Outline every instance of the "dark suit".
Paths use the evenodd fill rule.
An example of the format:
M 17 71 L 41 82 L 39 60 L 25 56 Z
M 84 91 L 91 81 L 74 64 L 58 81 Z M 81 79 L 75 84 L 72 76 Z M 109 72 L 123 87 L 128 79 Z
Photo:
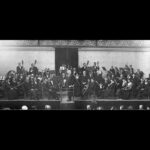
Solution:
M 12 99 L 17 99 L 17 88 L 16 90 L 17 83 L 14 79 L 13 81 L 13 78 L 11 78 L 7 80 L 6 85 L 6 90 L 8 98 L 9 99 L 14 100 Z
M 103 93 L 103 86 L 100 86 L 100 84 L 103 85 L 104 84 L 104 80 L 101 75 L 96 75 L 95 80 L 95 93 L 97 97 L 101 97 Z
M 36 67 L 30 67 L 29 72 L 29 74 L 32 74 L 37 75 L 38 73 L 38 68 Z
M 23 66 L 19 67 L 21 66 L 17 66 L 16 70 L 17 74 L 23 74 L 24 68 L 23 70 Z
M 87 91 L 89 90 L 85 87 L 88 86 L 88 77 L 86 76 L 82 76 L 80 77 L 81 83 L 81 88 L 82 94 L 81 92 L 82 97 L 87 96 Z M 85 90 L 86 89 L 88 90 Z
M 30 99 L 35 99 L 33 100 L 38 99 L 39 99 L 38 94 L 38 84 L 37 80 L 31 79 L 30 78 L 29 83 L 30 97 Z
M 68 89 L 68 97 L 70 101 L 73 95 L 74 97 L 74 87 L 73 86 L 75 82 L 75 80 L 74 75 L 73 77 L 72 75 L 68 77 L 67 80 L 67 84 L 66 82 Z
M 81 95 L 81 84 L 80 77 L 79 79 L 75 79 L 74 86 L 74 96 L 76 97 L 80 97 Z
M 55 86 L 54 80 L 52 79 L 50 79 L 47 83 L 46 85 L 48 94 L 48 99 L 53 98 L 54 99 L 58 99 L 57 90 Z
M 2 97 L 2 99 L 5 95 L 4 82 L 5 81 L 0 80 L 0 97 Z
M 138 92 L 137 88 L 140 83 L 140 79 L 139 78 L 135 76 L 136 77 L 132 78 L 133 85 L 132 92 L 133 97 L 136 98 L 138 93 Z
M 149 84 L 145 84 L 143 81 L 143 83 L 139 83 L 141 84 L 136 88 L 138 89 L 138 93 L 137 98 L 140 99 L 144 98 L 148 98 L 149 94 L 149 90 L 150 86 Z

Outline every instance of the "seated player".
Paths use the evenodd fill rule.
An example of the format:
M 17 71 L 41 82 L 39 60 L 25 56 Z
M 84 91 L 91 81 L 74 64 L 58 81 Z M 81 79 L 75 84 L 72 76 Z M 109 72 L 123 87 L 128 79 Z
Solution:
M 36 78 L 37 82 L 37 86 L 38 90 L 37 91 L 38 97 L 40 100 L 43 96 L 43 90 L 42 92 L 43 88 L 42 90 L 43 81 L 42 74 L 40 73 L 38 74 L 37 74 Z
M 136 98 L 138 93 L 138 92 L 137 88 L 140 83 L 140 77 L 139 79 L 137 75 L 134 74 L 136 73 L 133 73 L 132 76 L 132 81 L 133 85 L 132 90 L 132 94 L 133 98 Z
M 43 98 L 47 98 L 48 96 L 47 86 L 48 78 L 46 77 L 44 77 L 42 83 L 42 96 Z
M 130 98 L 132 94 L 132 88 L 133 84 L 131 80 L 132 79 L 128 79 L 128 81 L 126 87 L 124 89 L 124 97 L 122 98 L 126 99 L 130 99 Z
M 83 75 L 81 77 L 81 88 L 82 92 L 81 95 L 83 99 L 87 98 L 88 96 L 88 91 L 87 93 L 89 86 L 89 80 L 87 76 L 86 71 L 83 71 Z
M 147 80 L 147 78 L 145 82 L 144 79 L 141 79 L 141 83 L 140 84 L 137 88 L 138 92 L 137 98 L 140 99 L 144 98 L 148 98 L 149 94 L 149 85 Z
M 16 73 L 19 74 L 23 74 L 24 73 L 23 60 L 22 62 L 22 66 L 21 63 L 18 63 L 18 65 L 16 69 Z
M 122 81 L 123 83 L 122 77 L 118 78 L 117 77 L 115 81 L 116 81 L 115 91 L 116 89 L 115 94 L 116 98 L 120 99 L 121 98 L 120 95 L 121 90 L 122 86 Z
M 66 90 L 67 86 L 67 77 L 65 73 L 64 71 L 60 77 L 59 81 L 59 85 L 61 90 Z
M 96 84 L 94 80 L 94 78 L 91 78 L 89 82 L 89 87 L 87 91 L 88 97 L 91 98 L 95 97 L 96 96 L 95 93 Z
M 104 81 L 103 88 L 103 94 L 102 98 L 107 98 L 108 97 L 108 93 L 107 92 L 108 86 L 110 83 L 110 82 L 107 77 L 103 79 L 106 81 Z
M 35 77 L 38 73 L 38 68 L 36 66 L 36 61 L 35 59 L 35 63 L 32 63 L 30 69 L 29 67 L 29 72 L 30 76 L 32 73 Z
M 0 98 L 4 98 L 5 94 L 5 86 L 4 81 L 2 75 L 0 78 Z
M 6 89 L 5 89 L 7 94 L 7 98 L 11 100 L 16 99 L 17 99 L 17 82 L 14 75 L 10 75 L 6 81 Z
M 114 97 L 115 93 L 115 83 L 113 79 L 110 79 L 110 83 L 108 84 L 106 89 L 105 90 L 105 97 L 110 98 Z
M 101 97 L 103 93 L 103 89 L 104 79 L 102 77 L 101 71 L 98 70 L 96 75 L 95 78 L 95 83 L 96 85 L 95 89 L 95 93 L 97 97 L 101 98 Z
M 58 99 L 56 100 L 60 99 L 58 97 L 57 90 L 55 86 L 53 75 L 51 73 L 50 77 L 47 82 L 46 85 L 48 93 L 48 97 L 49 101 L 51 99 Z
M 76 97 L 80 97 L 81 95 L 81 81 L 79 75 L 80 74 L 76 74 L 75 76 L 74 89 L 74 96 Z
M 127 85 L 127 81 L 124 77 L 122 80 L 122 83 L 120 91 L 118 94 L 119 94 L 119 98 L 120 98 L 124 99 L 125 95 L 125 90 Z
M 23 74 L 19 74 L 19 76 L 17 78 L 17 93 L 19 98 L 24 98 L 25 88 L 24 84 L 25 82 L 25 76 L 24 78 Z
M 36 78 L 35 78 L 33 74 L 32 74 L 30 79 L 29 80 L 29 84 L 30 98 L 32 100 L 38 100 L 39 99 L 38 94 L 38 83 Z
M 29 89 L 30 91 L 29 86 L 30 75 L 26 75 L 28 76 L 25 76 L 24 85 L 24 98 L 28 98 L 29 96 Z

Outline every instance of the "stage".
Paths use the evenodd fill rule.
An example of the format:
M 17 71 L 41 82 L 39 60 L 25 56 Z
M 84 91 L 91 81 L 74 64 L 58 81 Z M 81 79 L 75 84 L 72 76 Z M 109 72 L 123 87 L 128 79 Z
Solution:
M 45 109 L 45 105 L 49 105 L 51 106 L 51 110 L 86 110 L 86 106 L 89 105 L 97 107 L 101 106 L 105 110 L 111 110 L 109 109 L 113 106 L 118 110 L 121 105 L 124 105 L 124 108 L 126 108 L 129 106 L 133 106 L 134 109 L 138 109 L 139 105 L 143 105 L 145 109 L 149 106 L 150 108 L 150 100 L 145 99 L 139 100 L 134 99 L 128 100 L 109 99 L 97 99 L 91 100 L 93 99 L 87 100 L 83 100 L 77 99 L 73 101 L 65 101 L 65 102 L 58 100 L 49 100 L 45 99 L 37 100 L 21 99 L 13 100 L 2 100 L 1 98 L 0 103 L 0 107 L 1 109 L 5 108 L 9 108 L 15 110 L 15 109 L 17 110 L 21 109 L 21 106 L 25 105 L 27 106 L 29 110 L 43 110 Z

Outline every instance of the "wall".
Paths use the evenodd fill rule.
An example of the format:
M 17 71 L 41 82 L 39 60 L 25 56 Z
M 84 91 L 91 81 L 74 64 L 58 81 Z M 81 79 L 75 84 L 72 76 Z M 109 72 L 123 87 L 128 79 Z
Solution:
M 93 65 L 93 62 L 98 61 L 99 61 L 101 66 L 105 66 L 108 70 L 112 65 L 115 66 L 122 67 L 126 64 L 130 65 L 131 64 L 135 69 L 139 69 L 138 68 L 143 71 L 144 71 L 146 78 L 150 72 L 150 48 L 137 48 L 139 49 L 131 48 L 79 48 L 79 65 L 82 66 L 83 62 L 87 62 L 87 60 L 89 60 L 91 65 Z
M 28 70 L 31 64 L 32 63 L 33 63 L 36 58 L 37 62 L 37 65 L 40 70 L 45 68 L 46 67 L 52 69 L 50 70 L 54 70 L 55 68 L 55 49 L 51 47 L 0 47 L 0 75 L 4 75 L 10 70 L 16 70 L 16 66 L 18 65 L 18 62 L 22 62 L 20 61 L 24 60 L 24 65 L 27 70 Z
M 80 48 L 79 49 L 79 65 L 81 65 L 88 60 L 93 64 L 94 61 L 100 61 L 101 66 L 105 66 L 108 68 L 113 65 L 116 66 L 121 67 L 128 63 L 128 65 L 132 64 L 135 69 L 140 69 L 144 71 L 146 75 L 147 76 L 150 72 L 150 48 L 90 48 L 84 47 Z M 36 58 L 37 62 L 38 60 L 37 65 L 39 69 L 43 69 L 47 67 L 51 69 L 55 69 L 55 49 L 52 47 L 38 47 L 34 46 L 30 47 L 4 47 L 0 46 L 0 75 L 4 75 L 10 70 L 15 70 L 18 63 L 19 62 L 21 62 L 21 60 L 24 60 L 24 65 L 26 69 L 29 69 L 31 62 L 32 64 Z

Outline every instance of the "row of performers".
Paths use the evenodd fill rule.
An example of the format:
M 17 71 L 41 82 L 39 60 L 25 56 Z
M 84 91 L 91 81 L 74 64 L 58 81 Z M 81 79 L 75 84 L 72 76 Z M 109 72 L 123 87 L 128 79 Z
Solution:
M 54 99 L 59 99 L 60 95 L 58 94 L 60 90 L 67 90 L 68 92 L 68 98 L 70 101 L 73 96 L 78 97 L 80 97 L 84 99 L 88 98 L 92 96 L 95 96 L 99 98 L 120 98 L 124 99 L 137 98 L 148 98 L 150 94 L 150 83 L 148 79 L 141 79 L 137 78 L 134 74 L 132 77 L 126 78 L 122 77 L 116 78 L 113 77 L 109 79 L 107 78 L 104 79 L 101 74 L 100 75 L 97 71 L 97 75 L 93 77 L 91 73 L 90 76 L 86 74 L 86 71 L 83 71 L 83 75 L 81 76 L 77 73 L 73 75 L 69 69 L 66 73 L 62 73 L 61 76 L 55 76 L 54 74 L 50 74 L 50 76 L 44 76 L 43 78 L 41 74 L 37 75 L 32 74 L 27 76 L 20 74 L 16 77 L 16 75 L 14 74 L 9 75 L 5 80 L 0 82 L 0 93 L 4 95 L 9 99 L 16 99 L 22 97 L 30 97 L 30 99 L 40 99 L 44 97 L 46 97 L 49 99 L 53 98 Z

